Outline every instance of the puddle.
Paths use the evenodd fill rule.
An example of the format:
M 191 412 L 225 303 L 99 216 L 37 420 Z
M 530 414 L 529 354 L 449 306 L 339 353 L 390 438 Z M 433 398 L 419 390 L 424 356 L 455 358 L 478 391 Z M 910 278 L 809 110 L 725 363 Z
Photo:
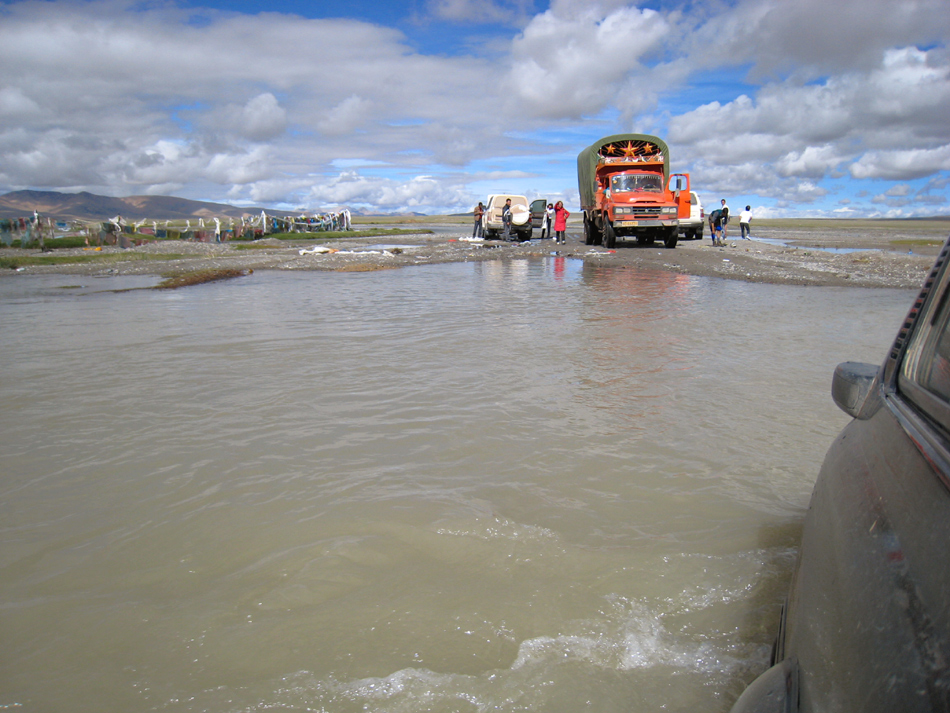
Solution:
M 386 251 L 391 251 L 395 249 L 404 251 L 407 250 L 413 250 L 422 247 L 418 245 L 383 244 L 378 244 L 353 249 L 348 252 Z
M 824 252 L 835 254 L 848 254 L 858 252 L 881 252 L 881 250 L 876 248 L 849 248 L 827 247 L 810 247 L 795 245 L 790 245 L 787 241 L 778 239 L 750 237 L 749 239 L 754 242 L 758 242 L 783 247 L 806 251 Z

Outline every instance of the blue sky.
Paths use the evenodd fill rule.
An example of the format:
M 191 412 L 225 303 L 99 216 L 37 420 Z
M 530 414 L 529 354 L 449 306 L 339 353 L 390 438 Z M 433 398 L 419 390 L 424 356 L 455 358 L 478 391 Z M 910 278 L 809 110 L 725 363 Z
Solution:
M 489 193 L 506 192 L 560 199 L 577 209 L 576 155 L 601 136 L 625 132 L 656 133 L 670 145 L 673 170 L 687 172 L 706 206 L 726 197 L 733 208 L 749 204 L 760 217 L 906 217 L 950 214 L 950 16 L 944 0 L 715 0 L 628 2 L 617 0 L 433 0 L 328 2 L 233 0 L 0 0 L 0 193 L 24 188 L 115 195 L 159 194 L 272 208 L 318 210 L 344 206 L 377 212 L 464 212 Z

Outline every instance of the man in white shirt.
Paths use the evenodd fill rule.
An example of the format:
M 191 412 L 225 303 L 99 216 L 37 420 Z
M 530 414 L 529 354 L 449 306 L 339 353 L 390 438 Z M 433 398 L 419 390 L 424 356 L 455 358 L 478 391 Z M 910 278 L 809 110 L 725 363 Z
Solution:
M 744 211 L 740 212 L 739 221 L 741 236 L 744 239 L 750 239 L 750 223 L 752 219 L 751 206 L 747 205 Z

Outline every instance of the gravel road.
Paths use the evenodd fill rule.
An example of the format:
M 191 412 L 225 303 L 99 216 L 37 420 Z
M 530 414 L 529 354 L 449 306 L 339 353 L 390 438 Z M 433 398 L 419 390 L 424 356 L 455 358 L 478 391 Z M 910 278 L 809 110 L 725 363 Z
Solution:
M 298 241 L 261 240 L 254 243 L 205 243 L 174 241 L 156 241 L 132 248 L 104 247 L 94 255 L 107 257 L 108 262 L 29 266 L 0 272 L 0 276 L 49 273 L 68 274 L 175 274 L 206 269 L 346 271 L 365 271 L 464 261 L 539 259 L 562 256 L 620 268 L 657 269 L 689 274 L 768 283 L 918 289 L 933 263 L 945 236 L 935 232 L 915 233 L 912 221 L 905 230 L 820 229 L 757 228 L 752 240 L 730 239 L 725 247 L 712 247 L 709 240 L 681 241 L 675 249 L 624 243 L 612 250 L 582 244 L 579 231 L 568 231 L 568 244 L 556 247 L 550 240 L 534 240 L 519 244 L 495 241 L 471 242 L 461 232 L 468 227 L 449 224 L 424 226 L 433 232 L 382 238 L 326 239 L 327 233 Z M 7 248 L 0 255 L 36 255 L 36 251 Z M 56 255 L 91 255 L 92 250 L 55 250 Z

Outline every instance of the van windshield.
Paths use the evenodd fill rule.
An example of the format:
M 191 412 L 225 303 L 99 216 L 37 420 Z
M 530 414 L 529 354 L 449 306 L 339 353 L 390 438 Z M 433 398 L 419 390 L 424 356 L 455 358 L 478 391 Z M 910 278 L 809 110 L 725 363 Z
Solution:
M 623 175 L 613 176 L 611 180 L 611 193 L 617 193 L 643 191 L 661 193 L 663 192 L 663 182 L 661 176 L 653 174 L 638 174 L 634 175 Z

